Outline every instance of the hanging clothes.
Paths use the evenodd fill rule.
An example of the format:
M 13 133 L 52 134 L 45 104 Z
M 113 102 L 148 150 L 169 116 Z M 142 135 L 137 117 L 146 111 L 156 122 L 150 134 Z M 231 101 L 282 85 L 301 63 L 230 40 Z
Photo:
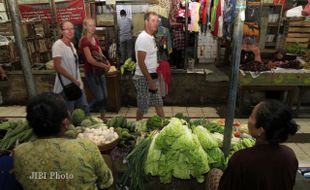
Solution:
M 191 15 L 191 21 L 189 25 L 188 26 L 188 30 L 192 32 L 198 32 L 199 30 L 199 23 L 200 19 L 199 14 L 200 8 L 201 6 L 199 2 L 192 2 L 190 3 L 189 4 L 189 8 Z
M 172 44 L 171 35 L 169 29 L 165 27 L 161 26 L 159 26 L 156 34 L 156 38 L 159 43 L 158 45 L 159 49 L 158 54 L 159 52 L 159 57 L 158 55 L 159 60 L 168 60 L 168 54 L 171 54 L 172 52 Z
M 215 13 L 212 13 L 213 18 L 212 21 L 211 29 L 213 36 L 218 37 L 219 25 L 219 18 L 221 15 L 221 0 L 214 0 L 216 1 L 215 3 L 217 2 L 217 3 L 216 7 L 214 3 L 214 6 L 216 11 Z M 213 29 L 212 27 L 213 25 Z
M 173 48 L 175 48 L 177 50 L 184 50 L 185 40 L 184 31 L 179 29 L 174 29 L 173 32 L 172 37 L 173 35 Z
M 217 13 L 219 0 L 213 0 L 211 4 L 210 17 L 210 27 L 212 32 L 214 32 L 217 18 Z
M 167 8 L 163 8 L 158 5 L 153 5 L 147 8 L 148 13 L 149 12 L 154 12 L 163 17 L 168 18 L 169 16 L 169 10 Z
M 159 6 L 166 9 L 170 11 L 171 7 L 170 4 L 171 6 L 170 1 L 171 0 L 159 0 L 158 5 L 159 3 Z
M 169 14 L 169 20 L 170 24 L 176 23 L 176 13 L 178 9 L 178 0 L 171 0 L 170 3 L 170 8 L 171 6 Z
M 221 12 L 219 17 L 218 20 L 219 25 L 218 30 L 218 35 L 216 36 L 220 37 L 223 37 L 223 15 L 225 4 L 225 0 L 220 0 L 221 4 Z
M 208 0 L 202 0 L 201 3 L 201 11 L 200 15 L 201 23 L 201 31 L 204 33 L 206 33 L 207 29 L 208 21 Z
M 233 20 L 235 12 L 235 8 L 236 0 L 226 0 L 225 7 L 223 13 L 223 35 L 226 39 L 230 40 L 232 39 L 233 27 L 232 29 L 233 24 Z
M 165 60 L 161 60 L 160 62 L 159 60 L 159 67 L 157 68 L 157 72 L 159 76 L 160 90 L 161 97 L 162 96 L 166 96 L 168 94 L 171 81 L 171 77 L 170 66 L 169 62 Z

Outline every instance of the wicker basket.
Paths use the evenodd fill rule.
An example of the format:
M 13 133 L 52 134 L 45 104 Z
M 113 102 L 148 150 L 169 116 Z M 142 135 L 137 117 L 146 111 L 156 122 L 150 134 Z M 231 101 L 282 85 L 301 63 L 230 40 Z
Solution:
M 105 154 L 110 152 L 112 150 L 118 145 L 120 141 L 120 137 L 118 137 L 118 138 L 111 142 L 110 143 L 99 146 L 98 147 L 101 153 L 105 153 Z

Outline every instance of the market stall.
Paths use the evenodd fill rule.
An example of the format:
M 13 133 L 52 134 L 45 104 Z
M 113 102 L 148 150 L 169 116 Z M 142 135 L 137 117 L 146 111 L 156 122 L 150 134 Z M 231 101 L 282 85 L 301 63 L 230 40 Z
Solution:
M 238 89 L 239 97 L 239 105 L 238 110 L 241 115 L 244 113 L 244 97 L 247 92 L 251 91 L 251 93 L 259 92 L 260 91 L 264 92 L 269 91 L 283 91 L 288 93 L 286 98 L 283 99 L 292 107 L 297 99 L 297 104 L 299 104 L 301 100 L 299 97 L 299 92 L 301 88 L 308 87 L 310 86 L 310 82 L 309 80 L 310 74 L 310 70 L 305 70 L 277 69 L 272 71 L 262 72 L 257 75 L 253 73 L 249 72 L 241 72 L 239 80 L 239 91 Z
M 174 188 L 181 189 L 189 189 L 205 190 L 205 179 L 207 174 L 211 168 L 218 168 L 225 169 L 227 162 L 221 149 L 223 144 L 224 119 L 209 120 L 203 119 L 192 120 L 180 113 L 175 115 L 175 117 L 163 119 L 157 116 L 155 116 L 147 120 L 136 121 L 131 121 L 121 116 L 117 116 L 109 120 L 107 124 L 103 124 L 101 120 L 92 116 L 88 118 L 82 110 L 76 109 L 72 114 L 72 124 L 65 133 L 65 138 L 77 138 L 88 139 L 96 143 L 104 157 L 109 161 L 109 165 L 113 172 L 115 183 L 118 187 L 122 187 L 127 186 L 131 189 L 170 189 Z M 10 150 L 18 144 L 35 140 L 36 136 L 24 120 L 7 121 L 0 124 L 0 154 Z M 255 142 L 247 133 L 247 126 L 235 121 L 230 156 L 236 151 L 245 148 L 253 146 Z
M 310 74 L 309 65 L 309 42 L 310 38 L 309 33 L 309 22 L 303 17 L 296 17 L 292 18 L 284 18 L 284 34 L 283 32 L 284 39 L 283 46 L 278 49 L 271 52 L 271 56 L 262 59 L 258 58 L 256 49 L 251 46 L 250 45 L 247 52 L 242 52 L 243 56 L 241 60 L 239 83 L 239 106 L 238 110 L 240 115 L 246 114 L 250 110 L 251 102 L 245 99 L 246 94 L 260 92 L 267 93 L 271 91 L 286 92 L 277 98 L 279 98 L 287 102 L 292 108 L 295 103 L 297 104 L 296 115 L 298 114 L 302 98 L 309 87 L 309 72 Z M 248 107 L 248 110 L 245 110 L 244 107 Z M 264 94 L 262 98 L 266 97 Z

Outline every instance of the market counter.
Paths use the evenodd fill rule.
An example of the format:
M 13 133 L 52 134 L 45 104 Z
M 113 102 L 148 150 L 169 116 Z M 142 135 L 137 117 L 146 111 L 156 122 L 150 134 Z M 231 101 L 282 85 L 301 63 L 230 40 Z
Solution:
M 238 94 L 239 98 L 238 107 L 238 111 L 241 116 L 244 112 L 244 99 L 246 91 L 283 91 L 287 92 L 287 97 L 285 101 L 292 107 L 297 98 L 297 105 L 300 105 L 301 98 L 302 94 L 298 92 L 302 89 L 310 87 L 310 70 L 287 70 L 279 69 L 274 72 L 271 71 L 259 73 L 259 74 L 241 71 L 239 78 L 239 85 Z
M 24 104 L 27 102 L 28 98 L 23 72 L 21 71 L 7 71 L 8 81 L 2 82 L 1 81 L 0 88 L 3 98 L 3 102 L 6 104 Z M 54 70 L 32 70 L 35 86 L 36 90 L 38 94 L 44 92 L 52 92 L 53 90 L 56 73 Z M 108 96 L 110 97 L 110 101 L 108 103 L 108 111 L 118 112 L 121 106 L 120 91 L 119 74 L 113 74 L 115 75 L 110 75 L 106 77 L 107 81 L 107 86 Z M 91 100 L 93 97 L 89 89 L 85 80 L 84 74 L 82 72 L 81 76 L 84 83 L 84 87 L 88 100 Z
M 4 103 L 9 104 L 24 104 L 28 101 L 28 96 L 24 79 L 24 75 L 22 71 L 7 71 L 8 80 L 7 82 L 7 86 L 2 88 L 1 89 L 2 94 Z M 55 76 L 55 71 L 47 70 L 34 70 L 32 71 L 33 75 L 34 83 L 37 93 L 39 93 L 53 91 L 53 88 Z

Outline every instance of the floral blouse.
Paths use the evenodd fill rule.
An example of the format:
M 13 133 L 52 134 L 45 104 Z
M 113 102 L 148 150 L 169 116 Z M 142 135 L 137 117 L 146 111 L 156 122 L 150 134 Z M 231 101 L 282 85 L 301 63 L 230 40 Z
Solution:
M 24 190 L 43 189 L 41 190 L 54 189 L 64 189 L 69 190 L 73 189 L 90 190 L 102 189 L 111 186 L 113 182 L 113 177 L 111 172 L 104 161 L 99 150 L 95 144 L 88 140 L 82 140 L 58 138 L 51 138 L 47 139 L 39 139 L 33 142 L 25 143 L 18 146 L 14 151 L 14 172 L 19 183 L 23 186 Z

